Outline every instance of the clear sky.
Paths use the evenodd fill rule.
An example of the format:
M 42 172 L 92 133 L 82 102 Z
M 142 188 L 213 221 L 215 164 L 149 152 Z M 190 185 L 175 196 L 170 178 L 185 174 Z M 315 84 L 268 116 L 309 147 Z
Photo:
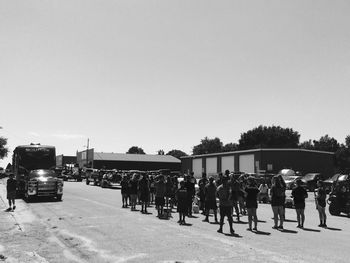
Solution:
M 125 152 L 133 145 L 142 147 L 146 153 L 153 154 L 158 150 L 180 149 L 188 153 L 205 137 L 219 137 L 224 143 L 237 142 L 241 133 L 260 125 L 276 125 L 292 128 L 301 134 L 301 140 L 316 139 L 328 134 L 343 143 L 350 130 L 349 98 L 350 94 L 350 1 L 298 0 L 288 1 L 262 0 L 242 1 L 226 0 L 137 0 L 39 0 L 0 0 L 0 88 L 1 94 L 0 135 L 8 138 L 8 145 L 11 151 L 18 145 L 36 142 L 57 146 L 57 154 L 75 155 L 76 150 L 83 150 L 88 137 L 95 150 L 105 152 Z M 8 164 L 8 158 L 0 161 L 0 167 Z

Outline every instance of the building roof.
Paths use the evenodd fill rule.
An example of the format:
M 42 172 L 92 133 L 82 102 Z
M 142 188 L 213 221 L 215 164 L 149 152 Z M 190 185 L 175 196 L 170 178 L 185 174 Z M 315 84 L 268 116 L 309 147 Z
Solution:
M 312 152 L 317 153 L 334 155 L 334 153 L 333 152 L 319 151 L 315 150 L 311 150 L 296 148 L 260 148 L 258 149 L 254 149 L 235 151 L 227 152 L 213 153 L 209 154 L 197 155 L 188 156 L 180 157 L 181 159 L 192 158 L 197 158 L 213 156 L 223 156 L 235 154 L 239 154 L 252 153 L 262 151 L 291 151 L 308 152 Z
M 94 152 L 94 160 L 115 161 L 122 161 L 143 162 L 151 162 L 172 163 L 180 163 L 182 162 L 178 159 L 170 155 L 160 155 L 138 154 L 130 154 L 116 153 L 112 153 Z

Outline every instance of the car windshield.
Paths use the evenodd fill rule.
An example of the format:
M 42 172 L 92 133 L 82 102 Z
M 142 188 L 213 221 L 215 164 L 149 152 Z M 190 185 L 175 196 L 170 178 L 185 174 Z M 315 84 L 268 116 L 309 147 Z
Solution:
M 338 181 L 343 181 L 347 180 L 348 176 L 349 175 L 341 175 L 338 177 Z
M 318 174 L 306 174 L 303 179 L 308 180 L 313 180 L 316 176 Z
M 281 177 L 285 180 L 283 181 L 289 181 L 293 180 L 297 178 L 297 176 L 292 176 L 284 175 Z
M 341 174 L 337 174 L 333 175 L 330 179 L 329 177 L 326 181 L 331 181 L 332 182 L 337 180 L 340 175 Z

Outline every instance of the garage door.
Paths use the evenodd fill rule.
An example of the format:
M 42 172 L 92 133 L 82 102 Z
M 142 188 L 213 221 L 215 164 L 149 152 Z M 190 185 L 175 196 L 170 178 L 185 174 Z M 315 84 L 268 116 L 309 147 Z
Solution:
M 224 173 L 225 171 L 226 170 L 230 170 L 228 171 L 233 172 L 234 170 L 234 156 L 223 156 L 222 158 L 221 165 L 221 169 L 222 167 L 221 172 Z
M 253 154 L 251 155 L 240 155 L 239 158 L 239 171 L 241 172 L 250 173 L 254 173 L 255 171 L 254 166 L 255 168 L 254 160 L 254 156 Z
M 212 175 L 216 175 L 217 173 L 217 157 L 213 157 L 211 158 L 207 158 L 206 161 L 206 172 L 208 176 Z
M 200 158 L 196 159 L 193 159 L 193 168 L 194 176 L 198 178 L 201 177 L 202 173 L 202 159 Z

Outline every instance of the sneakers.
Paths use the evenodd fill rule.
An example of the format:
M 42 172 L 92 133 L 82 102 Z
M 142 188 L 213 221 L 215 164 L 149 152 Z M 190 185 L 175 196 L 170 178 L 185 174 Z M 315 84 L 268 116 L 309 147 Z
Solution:
M 16 206 L 13 206 L 12 210 L 15 210 L 16 208 Z
M 12 210 L 10 206 L 9 208 L 8 208 L 4 211 L 8 212 Z
M 230 229 L 230 233 L 233 235 L 235 232 L 233 229 Z
M 217 231 L 218 233 L 222 233 L 222 229 L 220 227 Z
M 255 228 L 254 226 L 253 230 L 256 231 L 258 231 L 256 226 Z
M 279 228 L 277 229 L 282 229 L 283 230 L 284 229 L 282 225 L 281 225 L 277 227 Z
M 272 229 L 278 229 L 278 226 L 273 226 Z
M 209 222 L 209 219 L 208 218 L 204 218 L 206 219 L 202 220 L 202 222 Z

